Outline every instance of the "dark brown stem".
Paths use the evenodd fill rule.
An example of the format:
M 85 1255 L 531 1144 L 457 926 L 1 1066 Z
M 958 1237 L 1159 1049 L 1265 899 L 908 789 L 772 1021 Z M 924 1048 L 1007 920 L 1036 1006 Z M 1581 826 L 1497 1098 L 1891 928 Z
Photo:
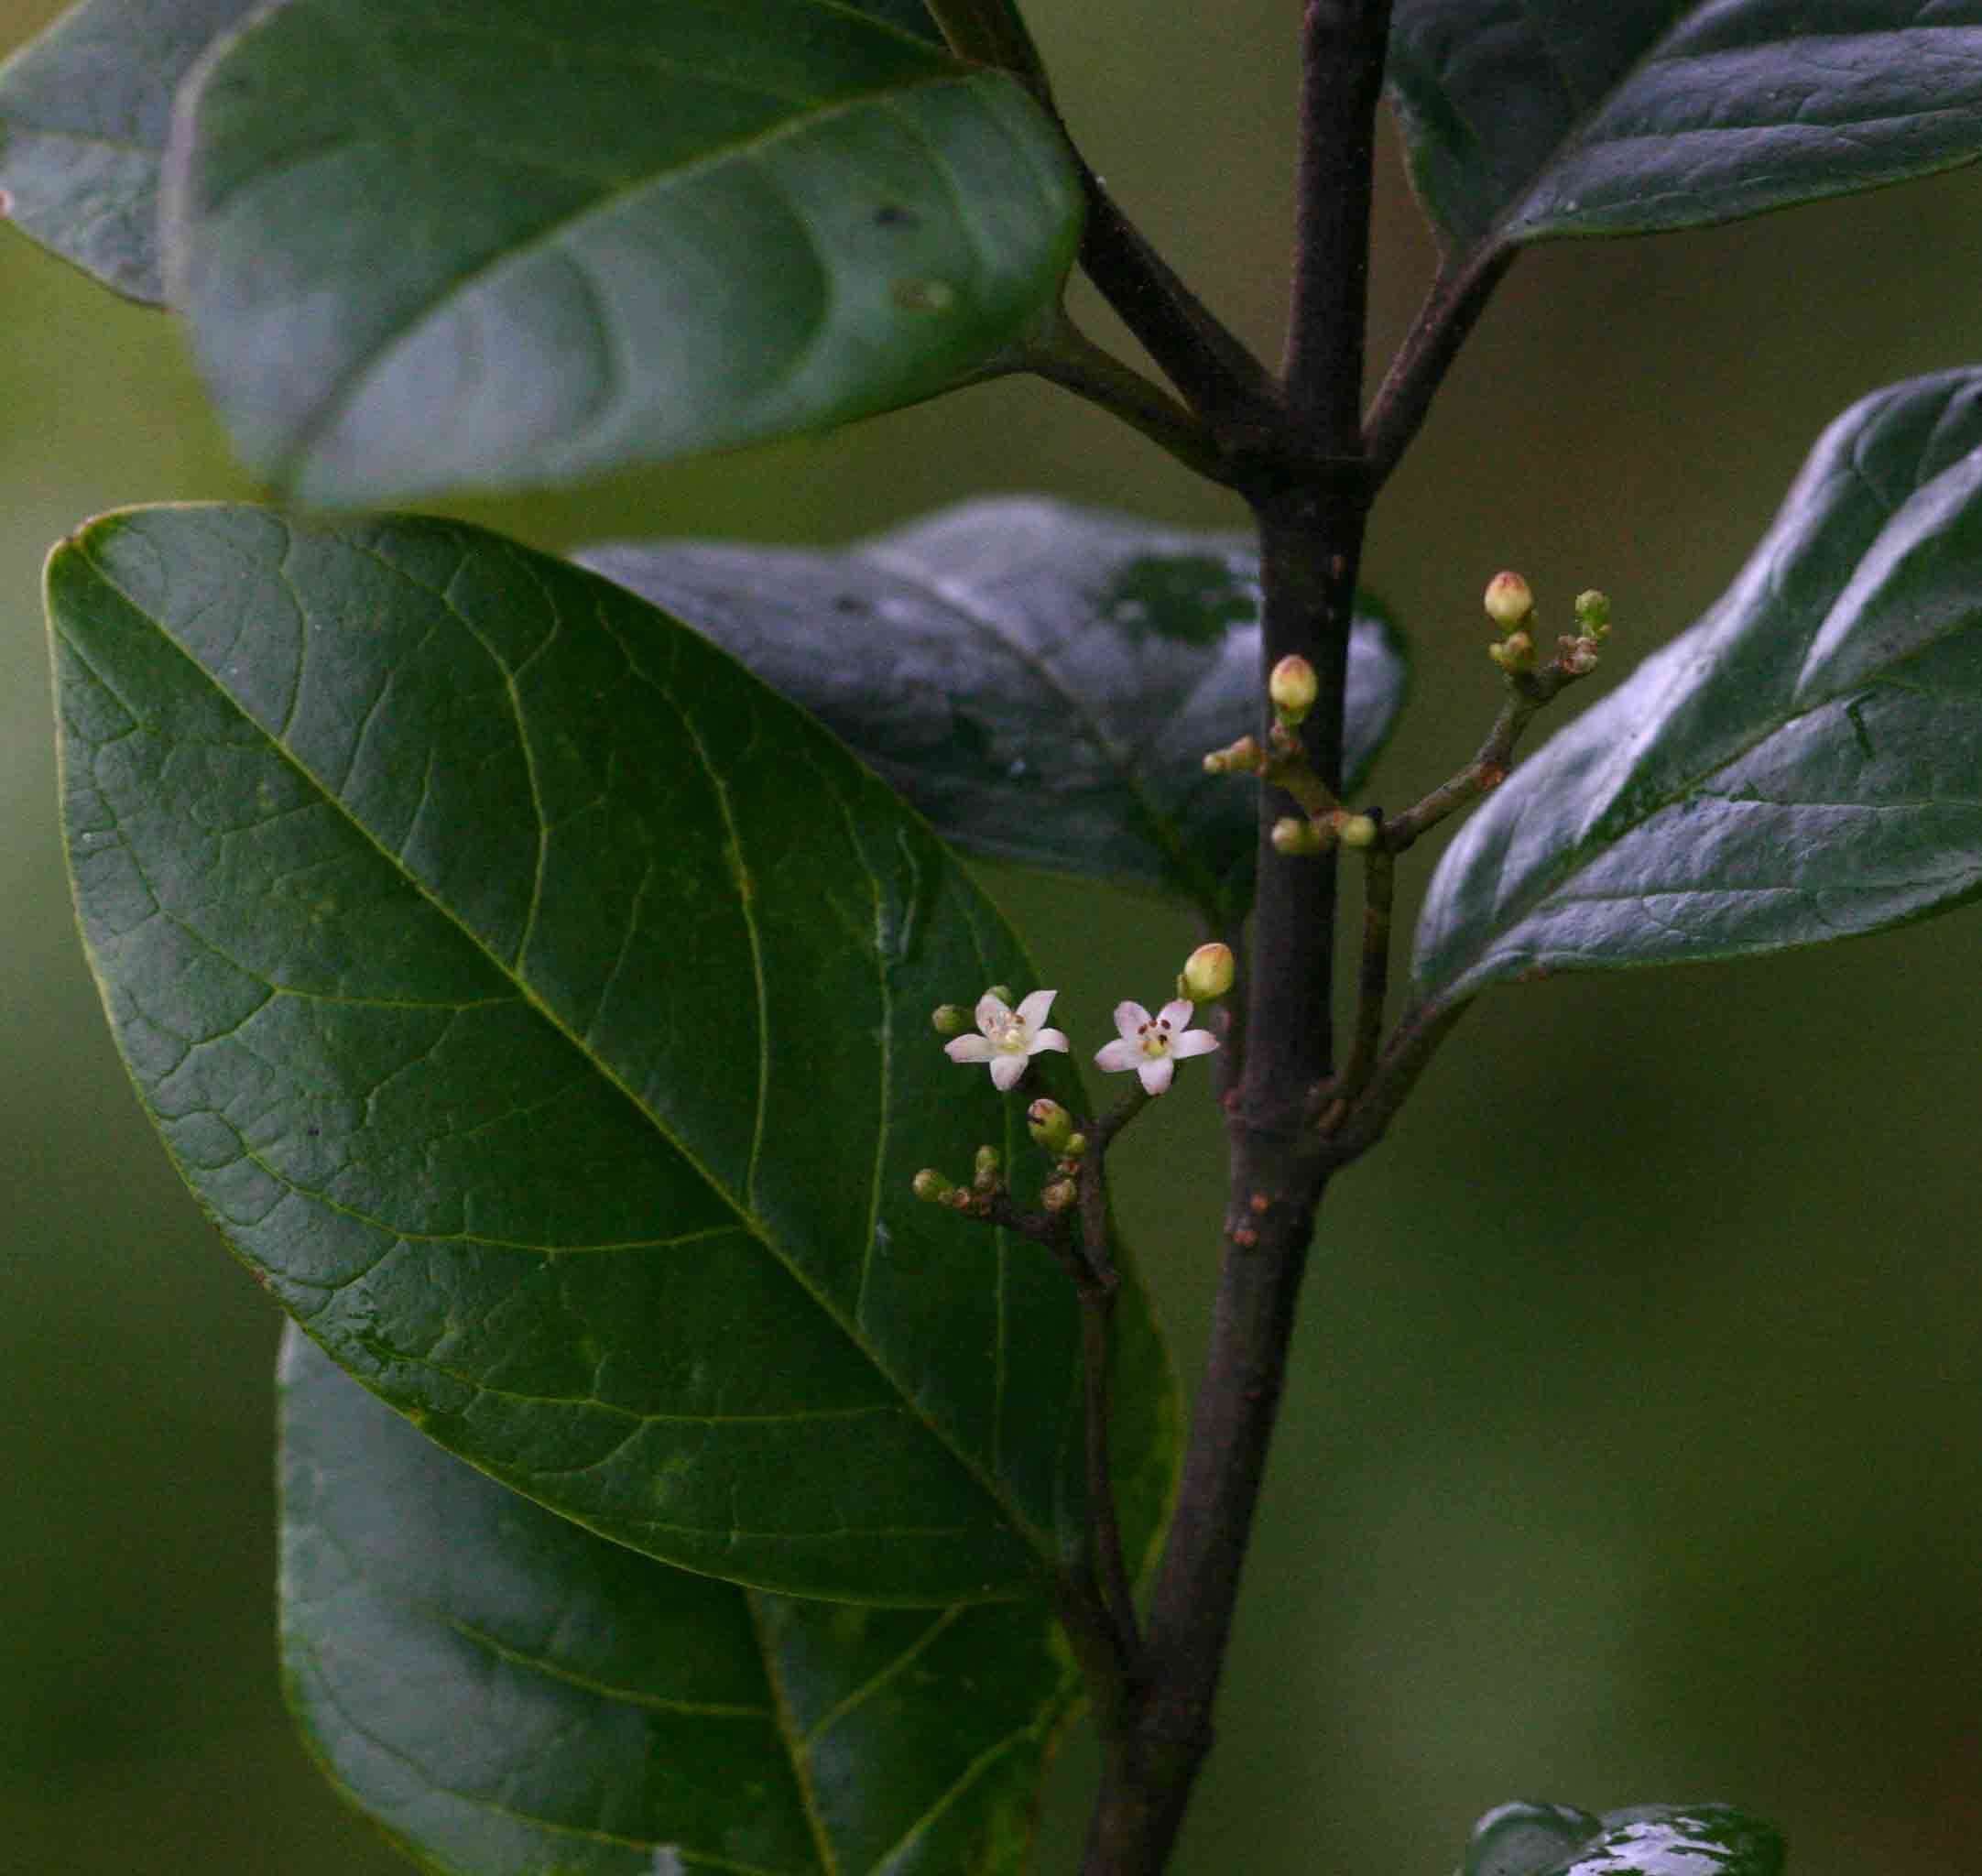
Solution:
M 1019 79 L 1043 101 L 1050 102 L 1050 90 L 1044 65 L 1016 8 L 1003 0 L 924 0 L 929 11 L 951 50 L 960 58 L 998 68 Z
M 1339 1167 L 1359 1157 L 1378 1141 L 1440 1045 L 1472 1004 L 1470 997 L 1451 1003 L 1422 1003 L 1409 1010 L 1394 1031 L 1360 1099 L 1338 1118 L 1334 1109 L 1322 1118 L 1334 1119 L 1335 1130 L 1323 1139 L 1323 1157 L 1331 1167 Z
M 1105 1767 L 1084 1866 L 1087 1876 L 1156 1876 L 1166 1865 L 1213 1731 L 1211 1719 L 1284 1377 L 1298 1295 L 1327 1167 L 1301 1124 L 1310 1091 L 1328 1075 L 1331 1056 L 1330 1000 L 1335 869 L 1332 858 L 1285 858 L 1271 847 L 1270 827 L 1292 804 L 1283 790 L 1262 787 L 1244 1076 L 1226 1097 L 1232 1192 L 1211 1342 L 1188 1440 L 1177 1511 L 1150 1604 L 1133 1724 L 1101 1727 Z M 1359 420 L 1373 125 L 1388 22 L 1388 0 L 1310 0 L 1304 15 L 1299 214 L 1286 402 L 1301 429 L 1299 459 L 1247 488 L 1260 528 L 1262 605 L 1261 700 L 1273 665 L 1299 652 L 1315 669 L 1320 694 L 1299 736 L 1308 769 L 1339 793 L 1351 604 L 1367 506 Z
M 1093 169 L 1076 156 L 1087 202 L 1080 263 L 1102 295 L 1192 409 L 1223 434 L 1235 453 L 1242 454 L 1249 439 L 1264 440 L 1276 430 L 1280 396 L 1267 368 L 1185 285 L 1117 206 Z
M 1132 1583 L 1126 1562 L 1113 1484 L 1110 1447 L 1109 1369 L 1112 1325 L 1118 1286 L 1113 1282 L 1085 1286 L 1081 1292 L 1085 1410 L 1085 1445 L 1088 1522 L 1104 1599 L 1115 1631 L 1117 1654 L 1127 1663 L 1138 1662 L 1142 1647 Z
M 1207 480 L 1229 485 L 1236 471 L 1210 428 L 1169 392 L 1091 340 L 1059 311 L 1038 336 L 1013 354 L 1018 366 L 1110 412 Z
M 1385 483 L 1422 424 L 1434 397 L 1459 351 L 1519 250 L 1488 245 L 1442 267 L 1372 403 L 1362 431 L 1373 490 Z

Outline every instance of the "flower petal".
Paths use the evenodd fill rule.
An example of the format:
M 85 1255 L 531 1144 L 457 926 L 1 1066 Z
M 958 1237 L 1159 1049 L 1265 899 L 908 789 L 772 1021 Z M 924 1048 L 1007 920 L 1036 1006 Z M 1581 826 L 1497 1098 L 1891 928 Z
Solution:
M 1138 1044 L 1131 1039 L 1126 1037 L 1105 1044 L 1096 1051 L 1094 1059 L 1097 1066 L 1105 1072 L 1123 1072 L 1138 1067 L 1146 1060 Z
M 1138 1073 L 1144 1089 L 1149 1096 L 1157 1096 L 1165 1092 L 1171 1084 L 1174 1071 L 1174 1064 L 1171 1055 L 1142 1058 L 1138 1066 Z
M 1046 1051 L 1068 1052 L 1070 1046 L 1068 1039 L 1062 1031 L 1049 1028 L 1038 1031 L 1032 1038 L 1029 1053 Z
M 1022 999 L 1017 1009 L 1018 1019 L 1029 1030 L 1036 1029 L 1045 1021 L 1057 993 L 1051 989 L 1040 989 L 1031 993 Z
M 975 1018 L 979 1029 L 987 1032 L 993 1028 L 1002 1026 L 1008 1021 L 1011 1012 L 1003 1001 L 986 991 L 978 1000 L 975 1011 Z
M 1193 1009 L 1192 1002 L 1182 998 L 1166 1003 L 1158 1013 L 1158 1021 L 1169 1023 L 1173 1031 L 1182 1029 L 1191 1019 Z
M 1009 1053 L 995 1054 L 990 1063 L 990 1074 L 995 1086 L 1001 1092 L 1008 1090 L 1026 1074 L 1028 1063 L 1026 1056 Z
M 1149 1012 L 1138 1003 L 1132 1001 L 1123 1001 L 1115 1007 L 1114 1017 L 1119 1034 L 1123 1039 L 1135 1039 L 1140 1027 L 1151 1021 Z
M 985 1036 L 966 1033 L 944 1043 L 944 1053 L 953 1061 L 961 1063 L 981 1063 L 992 1060 L 996 1053 L 992 1044 Z
M 1171 1053 L 1173 1058 L 1183 1059 L 1214 1052 L 1221 1046 L 1220 1039 L 1211 1031 L 1202 1029 L 1188 1031 L 1171 1039 Z

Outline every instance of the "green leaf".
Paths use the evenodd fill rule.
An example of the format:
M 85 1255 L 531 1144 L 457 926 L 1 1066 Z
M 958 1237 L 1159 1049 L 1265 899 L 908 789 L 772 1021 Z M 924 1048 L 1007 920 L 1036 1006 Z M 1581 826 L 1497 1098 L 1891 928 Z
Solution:
M 1003 1142 L 1023 1203 L 1041 1158 L 1023 1136 L 1023 1098 L 945 1059 L 929 1011 L 1036 976 L 1007 928 L 924 825 L 818 725 L 695 634 L 606 581 L 470 527 L 403 518 L 310 530 L 254 507 L 137 510 L 90 524 L 49 561 L 70 857 L 83 933 L 121 1050 L 179 1167 L 234 1248 L 331 1355 L 450 1449 L 567 1515 L 670 1563 L 785 1592 L 903 1604 L 1009 1595 L 1055 1559 L 1079 1515 L 1075 1308 L 1049 1254 L 910 1196 L 920 1166 L 967 1175 L 978 1142 Z M 1148 1341 L 1123 1382 L 1129 1419 L 1167 1425 L 1168 1375 Z M 1084 1106 L 1069 1057 L 1039 1056 L 1033 1078 L 1076 1110 Z
M 1982 373 L 1971 369 L 1904 382 L 1861 401 L 1828 429 L 1743 573 L 1706 616 L 1519 767 L 1449 846 L 1432 883 L 1417 935 L 1420 989 L 1445 1004 L 1508 976 L 1753 954 L 1875 931 L 1953 907 L 1982 891 Z
M 1250 783 L 1204 775 L 1201 757 L 1257 727 L 1260 692 L 1257 548 L 1236 535 L 1184 532 L 1038 497 L 967 503 L 835 554 L 701 543 L 598 547 L 582 560 L 704 631 L 771 683 L 813 711 L 959 845 L 996 857 L 1159 887 L 1223 920 L 1247 902 L 1257 841 L 1257 791 Z M 1388 733 L 1406 690 L 1402 643 L 1375 603 L 1364 597 L 1351 648 L 1347 750 L 1352 787 L 1364 779 Z
M 808 431 L 936 395 L 992 359 L 1054 300 L 1079 238 L 1080 192 L 1059 131 L 1018 84 L 833 0 L 296 0 L 256 17 L 202 66 L 181 102 L 167 177 L 168 279 L 210 387 L 250 464 L 302 498 L 348 504 L 441 488 L 561 482 L 635 463 Z
M 429 1868 L 474 1876 L 653 1876 L 654 1871 L 774 1871 L 785 1876 L 951 1876 L 963 1870 L 996 1876 L 1022 1868 L 1043 1762 L 1080 1690 L 1049 1610 L 1038 1600 L 891 1611 L 781 1598 L 666 1567 L 550 1515 L 441 1452 L 353 1383 L 292 1329 L 282 1359 L 282 1652 L 289 1700 L 312 1749 L 345 1795 Z
M 1515 1802 L 1494 1809 L 1478 1821 L 1460 1876 L 1781 1876 L 1783 1843 L 1770 1827 L 1733 1806 L 1713 1804 L 1641 1805 L 1606 1813 L 1600 1819 L 1565 1806 Z
M 1560 236 L 1637 234 L 1719 223 L 1814 199 L 1863 191 L 1967 164 L 1982 155 L 1982 6 L 1962 0 L 1924 8 L 1913 0 L 1565 0 L 1482 6 L 1477 0 L 1396 0 L 1387 76 L 1417 190 L 1444 237 L 1460 249 L 1503 246 Z
M 0 191 L 11 199 L 10 219 L 30 237 L 128 298 L 157 304 L 164 300 L 158 233 L 158 183 L 174 89 L 218 34 L 250 12 L 256 0 L 83 0 L 0 67 Z

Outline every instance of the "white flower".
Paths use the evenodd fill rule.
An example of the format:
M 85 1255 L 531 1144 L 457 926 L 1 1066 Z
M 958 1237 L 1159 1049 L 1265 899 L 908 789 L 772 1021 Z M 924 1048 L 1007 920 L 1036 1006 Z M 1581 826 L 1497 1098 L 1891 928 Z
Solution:
M 1206 1029 L 1185 1030 L 1194 1007 L 1188 1000 L 1177 999 L 1166 1004 L 1154 1018 L 1141 1004 L 1127 1000 L 1117 1005 L 1114 1013 L 1120 1038 L 1097 1050 L 1094 1062 L 1105 1072 L 1136 1071 L 1147 1094 L 1153 1096 L 1166 1092 L 1172 1079 L 1175 1061 L 1213 1052 L 1221 1047 L 1218 1039 Z
M 1012 1009 L 1000 998 L 987 991 L 976 1004 L 975 1020 L 980 1034 L 961 1036 L 944 1045 L 946 1053 L 953 1062 L 987 1063 L 994 1085 L 1001 1091 L 1009 1090 L 1024 1074 L 1029 1057 L 1041 1051 L 1067 1052 L 1069 1045 L 1066 1036 L 1057 1029 L 1041 1027 L 1057 993 L 1051 989 L 1035 990 Z

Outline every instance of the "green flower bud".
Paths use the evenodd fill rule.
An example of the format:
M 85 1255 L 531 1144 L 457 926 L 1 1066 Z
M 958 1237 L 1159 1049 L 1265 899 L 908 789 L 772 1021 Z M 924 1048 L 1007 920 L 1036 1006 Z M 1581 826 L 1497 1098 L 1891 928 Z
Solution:
M 1258 773 L 1262 764 L 1262 751 L 1256 738 L 1248 735 L 1224 748 L 1207 753 L 1203 759 L 1203 766 L 1206 773 L 1222 774 L 1230 772 Z
M 1277 663 L 1269 676 L 1269 695 L 1281 722 L 1292 725 L 1300 724 L 1311 711 L 1318 695 L 1318 678 L 1311 663 L 1299 654 L 1288 654 Z
M 1223 943 L 1211 943 L 1198 946 L 1186 961 L 1180 977 L 1180 996 L 1195 1003 L 1213 1002 L 1229 993 L 1235 980 L 1236 962 L 1232 950 Z
M 1528 621 L 1533 612 L 1533 596 L 1528 583 L 1519 573 L 1504 571 L 1496 574 L 1488 584 L 1484 597 L 1484 605 L 1488 617 L 1504 631 L 1515 629 Z
M 954 1037 L 972 1026 L 972 1013 L 963 1006 L 954 1004 L 946 1004 L 937 1007 L 931 1013 L 931 1023 L 937 1034 Z
M 1535 660 L 1534 644 L 1530 634 L 1523 630 L 1512 632 L 1505 640 L 1487 646 L 1488 656 L 1505 671 L 1510 674 L 1532 670 Z
M 942 1203 L 954 1189 L 953 1183 L 934 1168 L 924 1168 L 914 1176 L 910 1185 L 914 1194 L 920 1200 L 930 1203 Z
M 1015 994 L 1009 987 L 1000 984 L 988 987 L 986 994 L 1009 1008 L 1015 1004 Z
M 979 1147 L 975 1156 L 974 1183 L 975 1189 L 981 1193 L 996 1190 L 1002 1163 L 1000 1152 L 989 1144 Z
M 1378 824 L 1370 815 L 1356 813 L 1344 816 L 1337 828 L 1337 836 L 1342 845 L 1347 848 L 1357 849 L 1367 848 L 1375 844 L 1378 834 Z
M 1040 1146 L 1052 1152 L 1062 1152 L 1073 1133 L 1073 1117 L 1059 1102 L 1042 1096 L 1031 1103 L 1028 1110 L 1028 1127 L 1032 1139 Z
M 1276 851 L 1286 856 L 1310 856 L 1322 850 L 1319 832 L 1309 823 L 1293 816 L 1286 816 L 1278 820 L 1271 830 L 1270 842 Z
M 1600 638 L 1607 632 L 1610 621 L 1610 600 L 1603 592 L 1592 589 L 1579 594 L 1574 603 L 1574 615 L 1585 635 Z
M 1088 1145 L 1085 1133 L 1074 1132 L 1069 1136 L 1062 1150 L 1063 1159 L 1067 1162 L 1077 1162 L 1084 1156 Z

